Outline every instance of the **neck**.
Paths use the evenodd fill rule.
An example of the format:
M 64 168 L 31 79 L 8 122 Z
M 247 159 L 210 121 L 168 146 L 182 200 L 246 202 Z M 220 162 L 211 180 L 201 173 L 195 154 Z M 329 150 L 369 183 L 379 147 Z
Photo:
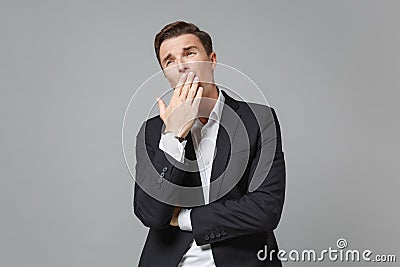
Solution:
M 200 104 L 199 111 L 199 116 L 198 118 L 202 124 L 206 124 L 208 121 L 208 117 L 210 116 L 211 112 L 214 107 L 219 96 L 219 93 L 215 83 L 213 83 L 208 85 L 206 89 L 204 85 L 203 88 L 204 88 L 202 97 L 203 99 Z
M 203 93 L 202 97 L 205 98 L 211 98 L 217 100 L 219 95 L 218 94 L 218 90 L 215 84 L 213 82 L 212 84 L 208 84 L 208 86 L 203 86 Z

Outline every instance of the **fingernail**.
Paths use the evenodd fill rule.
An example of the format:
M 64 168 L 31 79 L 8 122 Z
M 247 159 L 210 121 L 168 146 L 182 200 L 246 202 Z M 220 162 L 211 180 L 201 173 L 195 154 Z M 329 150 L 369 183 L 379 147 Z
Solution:
M 190 76 L 193 76 L 194 74 L 191 70 L 189 73 Z
M 185 72 L 184 74 L 183 72 L 182 77 L 185 78 L 186 76 Z
M 199 79 L 197 75 L 194 79 L 194 81 L 197 81 L 195 82 L 199 81 Z

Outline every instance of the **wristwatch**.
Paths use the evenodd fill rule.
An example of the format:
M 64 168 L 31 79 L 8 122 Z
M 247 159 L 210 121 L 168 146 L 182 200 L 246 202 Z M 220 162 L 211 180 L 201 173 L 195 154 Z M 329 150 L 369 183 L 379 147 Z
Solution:
M 169 134 L 171 135 L 181 143 L 185 140 L 187 140 L 183 137 L 176 136 L 174 132 L 172 131 L 168 131 L 163 134 Z

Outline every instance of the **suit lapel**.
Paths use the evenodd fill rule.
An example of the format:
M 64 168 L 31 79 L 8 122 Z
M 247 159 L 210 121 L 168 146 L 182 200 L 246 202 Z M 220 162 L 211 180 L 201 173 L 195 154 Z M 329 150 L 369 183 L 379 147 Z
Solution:
M 216 198 L 221 187 L 225 172 L 226 167 L 230 157 L 231 147 L 241 115 L 239 106 L 236 100 L 230 97 L 225 91 L 221 90 L 225 98 L 225 103 L 223 107 L 220 122 L 216 143 L 216 156 L 213 162 L 212 170 L 211 175 L 210 197 L 210 201 Z

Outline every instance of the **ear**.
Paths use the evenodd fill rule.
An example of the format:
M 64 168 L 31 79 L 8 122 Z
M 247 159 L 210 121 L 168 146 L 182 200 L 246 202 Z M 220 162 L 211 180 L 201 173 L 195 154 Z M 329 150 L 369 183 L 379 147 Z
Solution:
M 216 54 L 214 51 L 210 54 L 210 61 L 212 65 L 212 69 L 215 70 L 217 65 L 217 61 Z

